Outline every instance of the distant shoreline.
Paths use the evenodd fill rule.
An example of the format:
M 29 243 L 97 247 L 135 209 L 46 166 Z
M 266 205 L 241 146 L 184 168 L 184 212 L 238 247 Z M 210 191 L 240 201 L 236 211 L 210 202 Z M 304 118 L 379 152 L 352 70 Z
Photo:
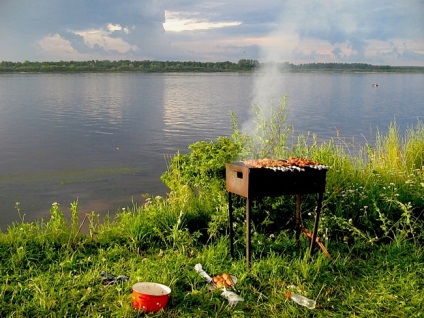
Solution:
M 269 63 L 260 63 L 255 60 L 248 60 L 242 59 L 236 63 L 227 61 L 223 62 L 199 62 L 191 61 L 187 62 L 177 61 L 152 61 L 148 60 L 140 61 L 121 60 L 117 61 L 102 60 L 80 61 L 38 62 L 12 62 L 4 61 L 0 62 L 0 74 L 20 73 L 24 74 L 33 73 L 118 73 L 126 72 L 143 73 L 186 73 L 190 72 L 205 73 L 244 72 L 252 72 L 270 65 Z M 278 68 L 281 72 L 310 73 L 330 72 L 361 73 L 424 73 L 424 66 L 402 66 L 374 65 L 362 63 L 315 63 L 301 64 L 297 65 L 286 62 L 284 63 L 275 63 L 271 66 Z

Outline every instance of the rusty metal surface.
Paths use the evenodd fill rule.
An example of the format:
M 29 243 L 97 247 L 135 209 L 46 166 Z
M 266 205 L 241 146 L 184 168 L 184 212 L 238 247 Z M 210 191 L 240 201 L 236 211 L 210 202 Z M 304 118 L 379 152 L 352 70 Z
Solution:
M 242 162 L 226 163 L 226 190 L 244 197 L 267 196 L 276 196 L 290 194 L 304 194 L 324 192 L 326 183 L 326 169 L 321 170 L 305 167 L 302 172 L 297 170 L 291 171 L 275 171 L 271 169 L 263 168 L 250 168 L 246 166 Z
M 325 192 L 327 167 L 320 165 L 318 169 L 306 167 L 301 169 L 277 170 L 264 167 L 260 168 L 247 167 L 243 162 L 226 163 L 226 189 L 228 193 L 229 205 L 229 223 L 230 251 L 232 256 L 234 256 L 233 220 L 232 193 L 246 198 L 246 267 L 250 268 L 251 248 L 251 226 L 250 221 L 251 199 L 267 196 L 276 196 L 296 194 L 296 240 L 299 240 L 301 226 L 300 195 L 305 194 L 318 193 L 317 208 L 315 214 L 314 228 L 311 237 L 309 256 L 311 260 L 316 242 L 319 221 L 322 205 L 323 193 Z

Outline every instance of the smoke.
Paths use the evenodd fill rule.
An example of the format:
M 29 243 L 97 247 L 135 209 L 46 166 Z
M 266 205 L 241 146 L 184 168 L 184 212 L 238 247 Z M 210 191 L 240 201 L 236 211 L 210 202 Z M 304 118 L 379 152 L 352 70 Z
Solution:
M 253 89 L 252 106 L 249 112 L 249 118 L 241 125 L 241 132 L 255 139 L 259 138 L 258 134 L 258 111 L 260 112 L 261 122 L 269 122 L 275 111 L 286 94 L 287 65 L 291 50 L 286 49 L 298 40 L 293 36 L 293 29 L 283 21 L 283 16 L 281 16 L 273 31 L 267 36 L 267 40 L 260 48 L 259 61 L 260 65 L 255 71 L 254 76 Z M 261 142 L 258 139 L 257 143 Z
M 297 63 L 296 59 L 299 55 L 299 49 L 302 39 L 298 28 L 302 23 L 303 12 L 306 6 L 297 2 L 290 2 L 283 5 L 281 14 L 272 22 L 273 27 L 260 47 L 259 66 L 254 75 L 252 105 L 248 118 L 241 126 L 241 132 L 249 137 L 250 143 L 248 147 L 253 157 L 282 157 L 287 155 L 287 142 L 293 131 L 290 125 L 285 122 L 290 109 L 290 102 L 288 94 L 289 63 Z
M 306 63 L 366 63 L 374 60 L 378 64 L 387 64 L 387 58 L 396 60 L 396 64 L 403 60 L 419 61 L 420 52 L 407 50 L 400 41 L 406 34 L 410 37 L 405 42 L 415 39 L 415 43 L 422 43 L 422 20 L 418 17 L 423 8 L 422 1 L 417 0 L 407 4 L 403 2 L 394 2 L 389 5 L 387 1 L 377 0 L 370 6 L 369 1 L 364 0 L 330 1 L 283 1 L 280 8 L 281 12 L 279 16 L 267 24 L 272 27 L 270 33 L 261 40 L 258 59 L 260 67 L 255 71 L 253 88 L 252 107 L 245 122 L 241 124 L 241 133 L 250 136 L 257 148 L 265 147 L 263 130 L 266 123 L 277 124 L 276 120 L 272 121 L 277 112 L 282 111 L 278 107 L 284 96 L 288 94 L 287 88 L 289 71 L 283 67 L 289 63 L 297 64 Z M 290 114 L 290 96 L 287 97 L 286 112 Z M 273 127 L 271 132 L 280 131 L 280 127 Z
M 248 118 L 242 125 L 241 129 L 242 133 L 255 137 L 255 133 L 257 129 L 258 111 L 259 111 L 263 121 L 268 122 L 273 112 L 274 107 L 279 104 L 284 95 L 282 92 L 284 89 L 284 77 L 281 71 L 280 63 L 269 62 L 261 65 L 260 69 L 256 70 L 254 75 L 252 103 Z

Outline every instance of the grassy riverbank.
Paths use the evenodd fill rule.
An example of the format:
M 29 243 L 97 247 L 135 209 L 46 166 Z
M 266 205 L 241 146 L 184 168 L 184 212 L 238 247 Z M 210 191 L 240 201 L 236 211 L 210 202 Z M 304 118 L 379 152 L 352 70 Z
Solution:
M 131 286 L 137 281 L 152 281 L 169 285 L 172 290 L 170 302 L 165 311 L 149 315 L 161 317 L 420 317 L 424 311 L 424 252 L 423 248 L 424 174 L 424 126 L 421 122 L 403 134 L 392 124 L 387 135 L 378 135 L 376 144 L 357 146 L 340 137 L 320 144 L 314 136 L 290 137 L 291 129 L 284 125 L 284 101 L 276 111 L 282 116 L 274 116 L 264 124 L 258 109 L 256 140 L 240 133 L 235 124 L 233 136 L 218 138 L 214 143 L 200 142 L 191 145 L 188 153 L 166 158 L 169 167 L 162 177 L 171 192 L 165 197 L 146 197 L 146 205 L 123 208 L 113 219 L 99 222 L 97 214 L 80 212 L 76 201 L 69 208 L 70 222 L 66 221 L 64 208 L 55 202 L 52 206 L 49 219 L 26 223 L 18 204 L 17 211 L 23 221 L 11 225 L 6 232 L 0 234 L 0 317 L 120 317 L 145 316 L 135 312 L 131 305 Z M 230 258 L 228 236 L 228 206 L 223 175 L 226 162 L 249 157 L 286 157 L 290 155 L 311 158 L 332 167 L 327 174 L 327 191 L 325 195 L 319 236 L 331 254 L 331 260 L 318 250 L 310 263 L 307 257 L 308 241 L 304 236 L 297 248 L 292 228 L 295 201 L 292 197 L 270 198 L 254 202 L 251 270 L 246 270 L 244 255 L 244 201 L 240 197 L 235 204 L 235 258 Z M 238 277 L 237 293 L 245 299 L 232 308 L 218 291 L 211 292 L 194 268 L 199 262 L 210 275 L 228 272 Z M 289 290 L 317 300 L 316 309 L 309 310 L 285 298 Z M 312 228 L 315 196 L 309 195 L 303 198 L 302 208 L 305 227 Z M 100 274 L 103 270 L 111 274 L 130 276 L 128 281 L 111 285 L 103 285 Z M 88 227 L 87 235 L 80 235 L 81 227 Z

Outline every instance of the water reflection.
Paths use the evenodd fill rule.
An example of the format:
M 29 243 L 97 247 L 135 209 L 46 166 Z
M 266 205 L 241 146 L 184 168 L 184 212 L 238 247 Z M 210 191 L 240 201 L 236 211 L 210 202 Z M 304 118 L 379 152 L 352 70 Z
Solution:
M 0 92 L 5 101 L 0 109 L 6 121 L 0 128 L 0 147 L 2 154 L 0 161 L 0 198 L 2 219 L 6 224 L 17 217 L 14 207 L 15 202 L 20 201 L 23 211 L 30 214 L 29 219 L 46 216 L 52 202 L 61 202 L 66 212 L 68 204 L 78 198 L 82 211 L 89 211 L 95 202 L 108 202 L 98 206 L 97 212 L 104 214 L 142 199 L 142 193 L 164 193 L 165 189 L 159 178 L 165 167 L 161 153 L 163 112 L 163 76 L 139 76 L 135 74 L 97 74 L 55 75 L 43 74 L 17 77 L 11 79 L 0 78 L 3 84 Z
M 336 137 L 338 133 L 347 138 L 353 138 L 360 143 L 369 142 L 374 143 L 377 129 L 384 134 L 387 130 L 389 123 L 395 120 L 402 131 L 417 123 L 417 119 L 423 119 L 424 114 L 419 101 L 420 82 L 423 78 L 424 74 L 350 74 L 337 73 L 319 74 L 282 74 L 284 86 L 281 90 L 281 95 L 287 95 L 288 123 L 294 125 L 297 134 L 305 134 L 309 132 L 316 133 L 321 141 Z M 378 88 L 371 85 L 375 82 L 379 83 Z
M 53 81 L 49 83 L 37 92 L 37 96 L 44 104 L 42 109 L 45 120 L 52 125 L 63 126 L 70 123 L 75 124 L 75 118 L 79 119 L 82 125 L 106 128 L 122 123 L 124 111 L 124 107 L 128 106 L 128 98 L 129 91 L 125 81 L 119 76 L 107 76 L 100 79 L 98 74 L 80 74 L 76 75 L 58 75 Z
M 242 120 L 246 119 L 250 110 L 251 102 L 250 88 L 252 87 L 252 77 L 249 75 L 235 74 L 199 74 L 174 74 L 165 76 L 164 95 L 164 132 L 169 144 L 186 144 L 187 146 L 191 143 L 200 140 L 212 140 L 219 136 L 230 135 L 232 131 L 231 111 Z

